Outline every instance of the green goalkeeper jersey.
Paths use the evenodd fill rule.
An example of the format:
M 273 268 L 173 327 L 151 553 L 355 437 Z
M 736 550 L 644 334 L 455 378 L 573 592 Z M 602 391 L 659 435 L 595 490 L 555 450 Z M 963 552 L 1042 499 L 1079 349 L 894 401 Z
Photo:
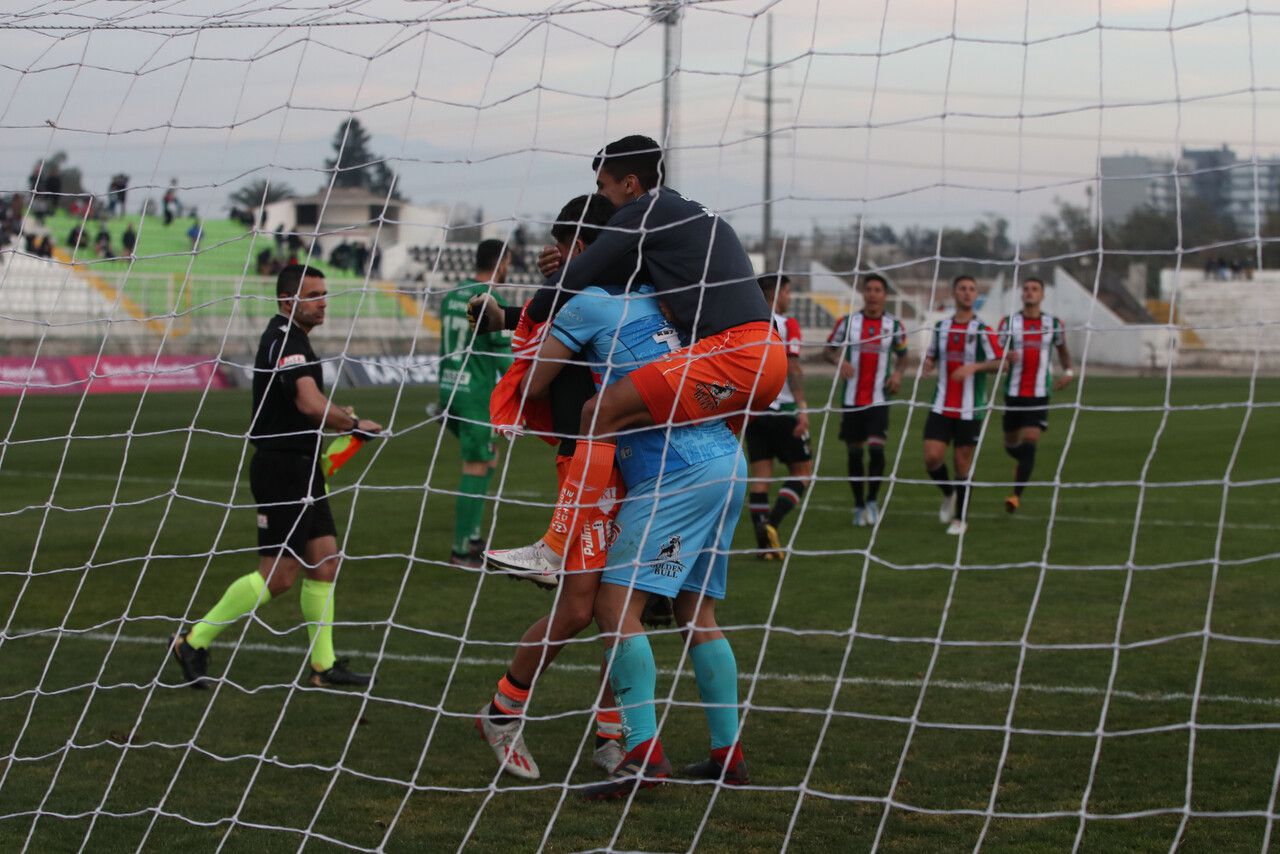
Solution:
M 491 394 L 499 378 L 512 361 L 510 332 L 502 331 L 477 334 L 467 315 L 467 303 L 472 297 L 490 292 L 490 286 L 468 278 L 444 297 L 440 310 L 441 328 L 440 395 L 441 403 L 455 407 L 477 407 L 487 413 Z

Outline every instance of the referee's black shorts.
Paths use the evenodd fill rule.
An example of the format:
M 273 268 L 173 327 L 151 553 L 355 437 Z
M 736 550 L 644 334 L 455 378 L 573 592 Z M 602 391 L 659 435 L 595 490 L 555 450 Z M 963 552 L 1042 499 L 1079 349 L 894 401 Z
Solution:
M 786 465 L 807 462 L 812 459 L 808 435 L 797 437 L 794 433 L 797 423 L 796 417 L 790 413 L 773 413 L 765 415 L 752 416 L 749 420 L 745 432 L 745 440 L 749 462 L 777 459 Z
M 273 557 L 289 551 L 294 558 L 302 559 L 308 541 L 326 536 L 336 536 L 336 527 L 327 497 L 324 476 L 319 463 L 312 455 L 258 450 L 250 461 L 250 483 L 257 509 L 257 523 L 259 552 L 261 556 Z

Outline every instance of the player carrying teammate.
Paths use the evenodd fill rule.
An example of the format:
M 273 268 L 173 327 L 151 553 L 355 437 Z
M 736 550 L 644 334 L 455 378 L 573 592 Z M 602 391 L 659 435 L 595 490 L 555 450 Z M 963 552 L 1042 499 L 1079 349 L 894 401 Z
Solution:
M 773 308 L 773 323 L 786 348 L 787 360 L 787 380 L 777 397 L 769 406 L 768 413 L 751 416 L 744 432 L 751 480 L 748 502 L 761 559 L 780 560 L 784 557 L 778 532 L 781 521 L 800 501 L 812 472 L 812 457 L 809 444 L 809 420 L 804 396 L 803 371 L 800 360 L 802 343 L 801 330 L 797 319 L 787 316 L 791 299 L 790 278 L 784 275 L 767 275 L 758 280 L 765 299 Z M 775 457 L 788 467 L 788 479 L 779 490 L 777 500 L 771 511 L 769 505 L 769 486 Z
M 557 299 L 593 285 L 629 286 L 641 271 L 661 297 L 678 329 L 694 342 L 606 387 L 582 411 L 579 434 L 593 436 L 593 441 L 579 442 L 556 512 L 563 515 L 599 500 L 612 476 L 616 444 L 609 439 L 630 428 L 724 417 L 736 424 L 754 404 L 774 400 L 786 379 L 786 354 L 771 325 L 771 312 L 756 283 L 752 266 L 733 228 L 705 207 L 662 185 L 662 150 L 648 137 L 632 136 L 608 144 L 593 160 L 598 191 L 619 208 L 597 242 L 562 268 L 555 252 L 543 262 L 543 273 L 555 272 L 527 307 L 530 317 L 539 323 L 552 314 Z M 487 555 L 489 561 L 535 571 L 560 569 L 563 544 L 541 540 L 531 546 Z
M 188 633 L 175 636 L 171 649 L 188 685 L 205 689 L 210 643 L 230 623 L 290 589 L 301 571 L 305 574 L 299 599 L 311 643 L 310 684 L 319 687 L 365 687 L 371 677 L 349 671 L 345 659 L 336 659 L 333 646 L 335 583 L 340 561 L 319 450 L 322 430 L 351 432 L 369 438 L 383 429 L 376 422 L 356 417 L 350 408 L 335 407 L 324 393 L 322 367 L 308 340 L 309 331 L 324 322 L 326 289 L 321 271 L 291 264 L 280 272 L 277 280 L 278 314 L 271 319 L 260 341 L 254 367 L 252 421 L 248 435 L 256 450 L 250 462 L 250 484 L 258 510 L 259 569 L 234 581 L 214 607 Z
M 579 535 L 568 538 L 564 577 L 516 575 L 544 586 L 558 586 L 560 591 L 550 613 L 530 626 L 525 632 L 492 699 L 477 715 L 476 727 L 494 751 L 502 771 L 522 779 L 538 779 L 539 769 L 523 738 L 523 718 L 535 680 L 556 659 L 564 644 L 592 624 L 594 604 L 618 505 L 616 501 L 605 507 L 582 508 L 575 527 Z M 528 394 L 548 396 L 552 429 L 560 439 L 555 466 L 561 481 L 574 452 L 580 410 L 596 390 L 590 369 L 581 363 L 532 363 L 531 369 L 541 369 Z M 564 206 L 551 230 L 553 240 L 566 257 L 572 257 L 594 241 L 615 209 L 599 195 L 577 197 Z M 609 772 L 622 761 L 620 718 L 607 685 L 597 717 L 597 733 L 593 763 Z M 477 326 L 499 329 L 508 323 L 506 310 L 491 297 L 477 299 Z
M 967 484 L 973 457 L 987 408 L 985 373 L 999 371 L 1004 354 L 995 332 L 977 318 L 973 310 L 978 292 L 976 280 L 966 274 L 954 278 L 951 288 L 955 306 L 955 315 L 937 322 L 932 333 L 923 369 L 926 374 L 936 365 L 938 369 L 937 390 L 924 428 L 924 462 L 930 476 L 939 486 L 944 496 L 938 520 L 949 525 L 947 534 L 960 535 L 966 531 Z M 948 443 L 952 444 L 956 481 L 952 482 L 944 459 Z
M 511 362 L 509 333 L 503 330 L 480 332 L 473 328 L 467 314 L 467 302 L 477 294 L 491 293 L 494 286 L 505 282 L 510 256 L 502 240 L 488 239 L 477 246 L 474 274 L 445 296 L 440 309 L 441 324 L 440 401 L 447 427 L 461 442 L 462 476 L 455 504 L 454 532 L 450 560 L 454 565 L 477 569 L 483 567 L 481 529 L 488 486 L 497 462 L 497 451 L 489 421 L 489 398 L 498 379 Z
M 1034 277 L 1024 280 L 1022 287 L 1023 310 L 1002 319 L 999 328 L 1001 341 L 1016 359 L 1011 363 L 1005 390 L 1005 409 L 1003 417 L 1004 449 L 1016 462 L 1014 492 L 1005 498 L 1006 512 L 1013 513 L 1019 509 L 1021 496 L 1032 472 L 1038 443 L 1043 431 L 1048 429 L 1048 407 L 1050 390 L 1061 390 L 1073 380 L 1074 373 L 1061 322 L 1057 317 L 1042 312 L 1041 307 L 1044 297 L 1044 282 Z M 1050 366 L 1052 348 L 1056 348 L 1063 371 L 1062 377 L 1053 381 Z
M 862 281 L 863 309 L 838 320 L 829 338 L 824 357 L 836 366 L 843 381 L 840 437 L 847 445 L 848 475 L 854 498 L 853 526 L 873 526 L 879 519 L 878 495 L 886 465 L 885 448 L 889 418 L 887 396 L 900 390 L 903 364 L 907 354 L 907 339 L 904 326 L 896 316 L 886 313 L 887 281 L 879 274 L 871 274 Z M 868 463 L 864 478 L 863 445 L 867 448 Z
M 684 768 L 684 775 L 739 785 L 749 782 L 738 738 L 737 671 L 732 649 L 715 622 L 715 603 L 726 594 L 728 553 L 745 491 L 746 465 L 736 439 L 720 419 L 629 432 L 617 438 L 616 460 L 628 493 L 616 521 L 617 541 L 588 525 L 573 529 L 593 549 L 607 549 L 609 557 L 595 605 L 595 616 L 610 650 L 606 658 L 613 693 L 621 707 L 623 732 L 629 749 L 608 782 L 587 788 L 583 795 L 591 800 L 623 797 L 636 786 L 652 786 L 672 773 L 657 736 L 655 661 L 640 619 L 651 594 L 676 598 L 676 614 L 690 645 L 690 657 L 711 733 L 711 757 Z M 602 388 L 615 384 L 680 347 L 678 332 L 666 321 L 651 287 L 634 285 L 628 289 L 588 287 L 569 300 L 556 317 L 526 381 L 529 395 L 541 395 L 564 363 L 577 355 L 589 363 Z

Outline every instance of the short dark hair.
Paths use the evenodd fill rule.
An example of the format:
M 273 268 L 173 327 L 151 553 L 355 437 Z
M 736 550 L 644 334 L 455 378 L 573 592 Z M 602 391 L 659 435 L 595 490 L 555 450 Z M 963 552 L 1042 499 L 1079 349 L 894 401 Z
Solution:
M 887 293 L 889 288 L 887 279 L 881 275 L 876 273 L 872 273 L 864 277 L 862 281 L 862 287 L 865 288 L 869 284 L 873 282 L 878 282 L 881 286 L 883 290 Z
M 977 280 L 972 275 L 966 274 L 961 274 L 952 279 L 951 288 L 953 292 L 960 282 L 965 281 L 972 281 L 976 286 Z
M 771 274 L 758 277 L 758 284 L 762 291 L 768 294 L 773 294 L 779 285 L 789 285 L 791 281 L 788 275 L 782 274 Z
M 1042 279 L 1034 276 L 1031 276 L 1024 279 L 1023 284 L 1034 282 L 1038 284 L 1043 292 L 1045 289 L 1045 284 Z
M 631 135 L 612 142 L 599 150 L 592 162 L 592 172 L 605 171 L 616 180 L 620 181 L 630 174 L 635 174 L 643 189 L 650 190 L 664 183 L 664 157 L 662 147 L 652 138 L 641 135 Z
M 302 264 L 288 264 L 278 273 L 276 291 L 278 296 L 296 297 L 299 292 L 303 279 L 308 277 L 324 279 L 324 274 L 320 269 Z
M 495 270 L 500 263 L 504 254 L 508 251 L 506 242 L 498 239 L 487 239 L 481 241 L 477 247 L 475 259 L 475 272 L 486 272 Z
M 576 239 L 581 239 L 586 246 L 592 244 L 601 233 L 601 226 L 605 225 L 613 215 L 616 209 L 608 199 L 598 194 L 577 196 L 569 201 L 561 210 L 551 228 L 551 237 L 558 243 L 570 244 Z

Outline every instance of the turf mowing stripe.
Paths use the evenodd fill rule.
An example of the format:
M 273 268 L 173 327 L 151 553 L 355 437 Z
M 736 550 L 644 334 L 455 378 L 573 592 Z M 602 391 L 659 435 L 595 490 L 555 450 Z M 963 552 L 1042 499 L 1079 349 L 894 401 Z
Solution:
M 1192 527 L 1222 528 L 1240 530 L 1273 531 L 1274 525 L 1259 523 L 1225 522 L 1220 525 L 1215 522 L 1162 519 L 1144 515 L 1142 521 L 1143 525 L 1183 528 Z M 172 487 L 176 484 L 173 478 L 142 476 L 117 476 L 97 473 L 64 473 L 58 476 L 63 480 L 146 483 Z M 1071 516 L 1059 514 L 1054 519 L 1059 522 L 1090 524 L 1131 525 L 1132 519 L 1112 517 Z M 177 485 L 225 487 L 229 485 L 229 480 L 220 480 L 182 477 Z M 47 471 L 30 471 L 6 469 L 0 471 L 0 476 L 22 477 L 49 479 L 52 475 Z M 549 493 L 527 490 L 507 490 L 503 495 L 521 499 L 542 498 L 549 502 L 551 498 Z M 835 505 L 814 502 L 808 505 L 809 510 L 829 512 L 851 512 L 851 505 Z M 925 518 L 937 517 L 936 511 L 901 510 L 895 509 L 894 514 Z M 966 515 L 971 519 L 1006 519 L 1007 513 L 984 513 L 971 511 Z M 1018 513 L 1019 518 L 1042 521 L 1048 519 L 1044 514 Z M 416 485 L 405 485 L 405 489 L 420 488 Z M 384 484 L 367 484 L 371 487 L 384 487 Z M 1244 503 L 1251 503 L 1246 499 L 1236 499 Z M 1098 501 L 1100 497 L 1094 496 L 1091 500 Z
M 116 636 L 108 632 L 81 632 L 24 628 L 11 629 L 10 636 L 47 637 L 58 635 L 65 639 L 154 646 L 158 649 L 172 641 L 168 636 Z M 930 687 L 985 693 L 1006 693 L 1013 690 L 1013 684 L 978 680 L 933 680 L 928 681 Z M 1103 697 L 1104 691 L 1095 687 L 1023 683 L 1018 690 L 1030 693 Z M 1143 702 L 1162 703 L 1191 701 L 1193 696 L 1185 692 L 1142 692 L 1115 690 L 1110 693 L 1114 697 Z M 924 680 L 871 677 L 846 677 L 844 685 L 898 688 L 920 688 Z M 1200 701 L 1280 708 L 1280 698 L 1200 694 Z M 238 645 L 239 650 L 296 656 L 310 654 L 308 646 L 245 642 Z M 412 663 L 452 665 L 455 657 L 384 652 L 381 659 Z M 830 683 L 830 677 L 819 674 L 783 674 L 762 672 L 757 676 L 761 681 L 807 683 Z M 462 666 L 501 667 L 510 664 L 508 659 L 467 657 L 457 659 Z M 599 665 L 555 664 L 556 670 L 598 674 Z M 351 655 L 370 657 L 378 654 L 373 650 L 346 649 Z M 658 673 L 665 676 L 677 675 L 673 669 L 659 668 Z M 750 681 L 750 674 L 739 674 L 740 681 Z M 693 678 L 693 671 L 684 671 L 681 677 Z

